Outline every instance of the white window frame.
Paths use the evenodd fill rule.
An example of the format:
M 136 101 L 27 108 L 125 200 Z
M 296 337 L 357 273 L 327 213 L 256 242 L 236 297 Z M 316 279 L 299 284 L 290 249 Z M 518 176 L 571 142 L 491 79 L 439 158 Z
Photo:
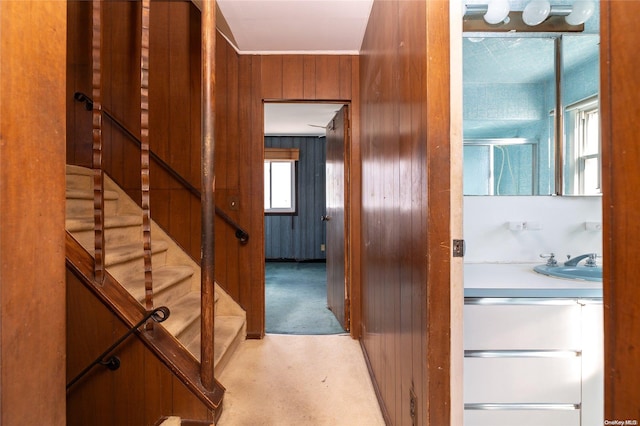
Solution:
M 599 105 L 597 96 L 593 96 L 584 100 L 568 106 L 566 110 L 568 123 L 567 130 L 567 140 L 569 143 L 567 151 L 568 171 L 572 181 L 570 187 L 574 190 L 570 193 L 577 195 L 601 195 L 601 152 L 599 116 Z M 597 176 L 586 176 L 586 162 L 595 160 L 597 165 L 596 170 Z M 598 148 L 594 151 L 586 152 L 587 146 L 593 145 L 589 139 L 594 136 L 598 139 L 595 145 Z M 589 120 L 590 116 L 592 120 L 596 120 L 597 131 L 590 133 L 588 130 L 588 124 L 594 122 Z M 595 178 L 597 183 L 595 188 L 591 188 L 587 187 L 587 182 Z
M 293 215 L 297 214 L 297 161 L 299 157 L 299 151 L 296 149 L 281 149 L 265 148 L 264 171 L 264 210 L 265 214 Z M 285 163 L 290 164 L 290 168 L 289 185 L 291 190 L 290 197 L 290 205 L 287 207 L 273 207 L 271 193 L 272 195 L 274 186 L 279 184 L 272 181 L 272 164 L 281 164 Z

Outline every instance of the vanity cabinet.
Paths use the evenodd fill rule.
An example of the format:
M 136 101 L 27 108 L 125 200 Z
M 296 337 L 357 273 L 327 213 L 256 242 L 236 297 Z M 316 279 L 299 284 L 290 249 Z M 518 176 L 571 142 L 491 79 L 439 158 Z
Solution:
M 599 426 L 603 424 L 602 301 L 565 298 L 466 298 L 464 310 L 464 378 L 465 426 L 534 426 Z

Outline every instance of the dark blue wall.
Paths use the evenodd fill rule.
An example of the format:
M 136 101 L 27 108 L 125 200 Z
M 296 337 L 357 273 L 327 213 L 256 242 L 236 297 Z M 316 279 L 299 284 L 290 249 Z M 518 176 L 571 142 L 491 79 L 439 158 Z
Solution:
M 298 148 L 300 155 L 298 163 L 298 190 L 297 194 L 298 210 L 297 215 L 265 215 L 265 259 L 319 260 L 326 258 L 325 252 L 321 250 L 321 245 L 325 243 L 325 223 L 321 221 L 321 216 L 325 214 L 325 173 L 326 151 L 325 138 L 309 137 L 265 137 L 265 147 L 280 148 Z

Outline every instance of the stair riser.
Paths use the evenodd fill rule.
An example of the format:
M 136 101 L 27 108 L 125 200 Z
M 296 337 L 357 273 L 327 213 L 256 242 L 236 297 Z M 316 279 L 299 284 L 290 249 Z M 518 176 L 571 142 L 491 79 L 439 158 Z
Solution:
M 142 241 L 142 233 L 140 226 L 135 225 L 126 227 L 110 228 L 105 231 L 105 242 L 107 249 L 125 244 L 133 243 Z M 93 229 L 89 230 L 74 232 L 72 234 L 77 241 L 85 248 L 93 246 L 94 242 L 95 234 Z
M 201 318 L 199 314 L 195 319 L 176 336 L 179 341 L 185 346 L 195 338 L 195 337 L 200 335 Z M 200 359 L 200 354 L 192 354 L 198 359 Z
M 172 301 L 177 299 L 190 291 L 191 283 L 191 276 L 181 281 L 176 283 L 169 287 L 164 289 L 159 292 L 154 292 L 154 304 L 157 306 L 170 306 Z
M 122 283 L 124 283 L 132 279 L 139 279 L 144 276 L 144 260 L 142 256 L 131 260 L 116 264 L 107 264 L 107 271 L 115 278 Z M 165 265 L 166 261 L 166 251 L 152 254 L 152 267 L 157 267 Z
M 66 174 L 66 189 L 74 189 L 93 190 L 93 176 L 86 175 L 72 174 Z
M 74 199 L 66 198 L 66 217 L 70 218 L 73 217 L 77 218 L 86 217 L 93 217 L 94 213 L 94 209 L 93 200 L 89 199 Z M 116 215 L 117 209 L 117 200 L 105 200 L 104 205 L 104 216 Z

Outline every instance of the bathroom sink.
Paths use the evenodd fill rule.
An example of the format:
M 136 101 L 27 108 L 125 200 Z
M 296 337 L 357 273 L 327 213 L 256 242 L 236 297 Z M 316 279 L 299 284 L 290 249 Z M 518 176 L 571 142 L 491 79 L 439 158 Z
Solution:
M 602 266 L 570 266 L 560 265 L 556 266 L 538 265 L 534 267 L 534 271 L 545 275 L 568 279 L 573 279 L 600 282 L 602 281 Z

